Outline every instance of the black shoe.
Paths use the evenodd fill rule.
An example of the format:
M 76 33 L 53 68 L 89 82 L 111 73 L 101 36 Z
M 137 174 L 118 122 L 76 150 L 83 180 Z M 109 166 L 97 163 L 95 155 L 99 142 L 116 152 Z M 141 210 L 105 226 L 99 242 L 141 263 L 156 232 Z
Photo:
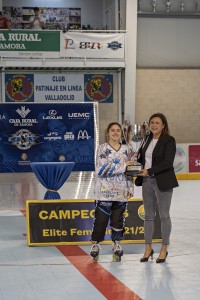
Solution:
M 147 262 L 150 256 L 151 256 L 151 259 L 153 259 L 153 255 L 154 253 L 153 249 L 152 249 L 148 257 L 142 257 L 140 260 L 140 262 Z
M 156 259 L 156 263 L 161 263 L 165 262 L 166 258 L 167 258 L 168 252 L 166 252 L 166 254 L 165 258 L 162 259 L 158 258 Z

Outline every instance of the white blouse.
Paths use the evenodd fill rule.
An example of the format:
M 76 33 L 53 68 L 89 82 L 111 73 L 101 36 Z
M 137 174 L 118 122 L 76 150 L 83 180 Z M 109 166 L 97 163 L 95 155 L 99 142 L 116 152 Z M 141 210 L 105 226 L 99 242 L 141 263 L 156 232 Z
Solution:
M 152 154 L 155 147 L 157 143 L 158 139 L 152 139 L 146 151 L 145 156 L 145 169 L 148 169 L 152 167 Z

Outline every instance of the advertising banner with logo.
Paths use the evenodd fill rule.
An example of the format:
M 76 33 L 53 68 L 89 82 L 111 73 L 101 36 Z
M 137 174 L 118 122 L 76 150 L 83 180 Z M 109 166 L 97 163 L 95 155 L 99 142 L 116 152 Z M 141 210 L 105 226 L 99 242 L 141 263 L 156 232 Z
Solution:
M 27 224 L 27 233 L 28 245 L 33 246 L 41 245 L 78 244 L 86 244 L 90 243 L 93 223 L 95 205 L 94 200 L 64 200 L 60 201 L 48 200 L 43 201 L 33 200 L 29 200 L 26 202 Z M 129 200 L 128 209 L 125 214 L 126 222 L 124 241 L 128 243 L 144 242 L 144 208 L 142 199 L 134 199 Z M 157 213 L 155 224 L 154 242 L 161 242 L 160 220 Z M 105 241 L 110 241 L 111 230 L 109 226 L 106 231 Z
M 5 87 L 4 102 L 49 102 L 47 103 L 55 102 L 88 102 L 109 103 L 113 102 L 113 74 L 74 74 L 76 73 L 66 74 L 19 74 L 5 73 Z
M 200 145 L 190 145 L 189 148 L 189 172 L 200 172 Z
M 94 128 L 95 112 L 95 104 L 91 103 L 80 103 L 40 104 L 28 103 L 24 104 L 12 103 L 2 103 L 0 106 L 0 173 L 11 172 L 31 172 L 30 162 L 45 162 L 74 161 L 75 165 L 73 171 L 94 171 L 94 143 L 95 133 Z
M 69 32 L 61 34 L 61 42 L 60 51 L 61 57 L 80 57 L 93 58 L 114 59 L 124 59 L 125 55 L 125 41 L 123 33 L 94 33 Z
M 176 173 L 177 174 L 184 173 L 188 173 L 188 144 L 177 144 L 176 147 L 176 153 L 174 161 L 174 169 Z
M 113 101 L 113 75 L 107 75 L 101 74 L 97 75 L 91 74 L 85 74 L 84 77 L 85 92 L 85 96 L 84 98 L 86 102 L 95 101 L 99 102 L 100 103 L 112 103 Z
M 0 57 L 13 57 L 24 58 L 22 57 L 31 58 L 41 58 L 46 57 L 55 58 L 59 58 L 60 54 L 60 31 L 46 31 L 38 30 L 40 31 L 33 30 L 35 31 L 27 30 L 29 31 L 19 30 L 10 31 L 4 30 L 0 30 Z

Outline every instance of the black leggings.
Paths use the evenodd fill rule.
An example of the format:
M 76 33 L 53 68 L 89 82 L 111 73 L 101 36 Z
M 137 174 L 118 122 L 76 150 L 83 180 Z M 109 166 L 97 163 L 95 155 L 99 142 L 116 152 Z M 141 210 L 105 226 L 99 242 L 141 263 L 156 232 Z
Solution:
M 125 220 L 124 214 L 127 206 L 127 202 L 113 201 L 96 201 L 95 215 L 94 218 L 92 236 L 92 241 L 94 241 L 98 242 L 103 241 L 108 223 L 109 219 L 110 221 L 110 226 L 112 231 L 111 236 L 112 241 L 118 241 L 122 239 L 123 237 L 124 232 Z

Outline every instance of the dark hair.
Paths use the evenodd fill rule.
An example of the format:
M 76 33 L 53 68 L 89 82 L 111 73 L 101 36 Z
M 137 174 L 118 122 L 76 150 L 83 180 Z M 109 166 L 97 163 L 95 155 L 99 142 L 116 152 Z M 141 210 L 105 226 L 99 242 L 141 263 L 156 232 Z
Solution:
M 164 135 L 168 135 L 170 134 L 169 129 L 167 118 L 161 113 L 154 113 L 149 119 L 149 125 L 150 123 L 150 122 L 152 119 L 157 117 L 160 118 L 164 126 L 163 130 L 162 131 L 161 136 Z
M 39 7 L 34 7 L 33 11 L 34 9 L 34 13 L 35 11 L 39 11 L 40 10 Z
M 0 10 L 0 15 L 2 15 L 2 12 Z
M 109 123 L 105 131 L 106 139 L 107 142 L 107 136 L 111 127 L 114 125 L 116 125 L 120 128 L 121 132 L 122 135 L 122 126 L 117 122 L 113 122 Z

